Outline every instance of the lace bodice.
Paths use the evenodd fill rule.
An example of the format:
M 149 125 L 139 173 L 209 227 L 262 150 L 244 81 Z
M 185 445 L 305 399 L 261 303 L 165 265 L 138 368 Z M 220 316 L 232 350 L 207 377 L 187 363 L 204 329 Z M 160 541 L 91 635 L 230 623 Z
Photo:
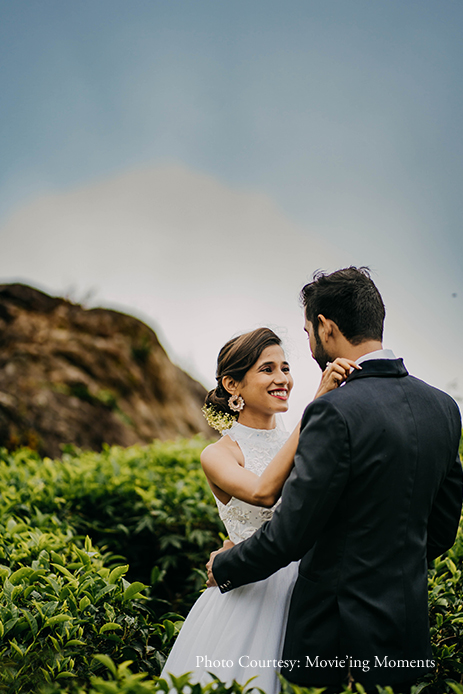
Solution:
M 227 435 L 240 446 L 245 460 L 245 467 L 260 476 L 270 462 L 288 438 L 289 434 L 280 428 L 269 430 L 254 429 L 235 422 L 230 429 L 224 431 L 222 435 Z M 271 519 L 274 510 L 279 501 L 271 508 L 258 507 L 233 497 L 225 504 L 216 498 L 219 514 L 225 526 L 230 538 L 235 544 L 248 538 L 266 521 Z

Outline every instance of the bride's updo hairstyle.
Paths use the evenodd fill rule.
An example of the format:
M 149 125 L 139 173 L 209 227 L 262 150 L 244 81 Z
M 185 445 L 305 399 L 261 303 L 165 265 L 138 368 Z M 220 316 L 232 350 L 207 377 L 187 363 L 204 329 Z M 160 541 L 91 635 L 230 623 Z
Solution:
M 260 328 L 231 339 L 221 349 L 218 356 L 216 373 L 217 387 L 209 392 L 205 401 L 205 406 L 213 406 L 216 410 L 236 417 L 236 413 L 229 408 L 228 402 L 230 395 L 222 385 L 222 378 L 229 375 L 236 381 L 242 381 L 246 373 L 257 361 L 264 350 L 271 345 L 281 345 L 281 340 L 270 328 Z

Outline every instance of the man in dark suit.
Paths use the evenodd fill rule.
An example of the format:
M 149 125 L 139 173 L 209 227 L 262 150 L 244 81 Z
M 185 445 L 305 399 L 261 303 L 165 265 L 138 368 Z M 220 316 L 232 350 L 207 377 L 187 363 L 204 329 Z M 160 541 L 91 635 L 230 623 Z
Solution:
M 451 547 L 458 528 L 462 498 L 462 472 L 458 449 L 462 425 L 458 407 L 448 395 L 409 375 L 401 359 L 381 347 L 385 306 L 366 269 L 347 268 L 328 275 L 320 274 L 301 291 L 311 352 L 322 369 L 338 356 L 357 361 L 362 370 L 353 371 L 342 386 L 312 402 L 304 412 L 294 468 L 283 489 L 281 502 L 271 519 L 250 538 L 227 551 L 212 554 L 208 567 L 210 585 L 218 584 L 222 592 L 263 579 L 294 560 L 302 559 L 290 606 L 281 672 L 289 681 L 306 686 L 326 686 L 334 693 L 350 678 L 362 683 L 365 688 L 376 692 L 375 684 L 407 687 L 435 666 L 429 638 L 427 590 L 427 563 Z

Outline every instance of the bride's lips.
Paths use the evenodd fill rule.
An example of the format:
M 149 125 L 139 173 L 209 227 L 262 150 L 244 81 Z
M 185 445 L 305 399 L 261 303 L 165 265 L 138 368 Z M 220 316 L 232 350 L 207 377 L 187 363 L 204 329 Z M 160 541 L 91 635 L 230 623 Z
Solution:
M 288 398 L 288 391 L 284 389 L 280 389 L 276 390 L 268 391 L 270 395 L 277 398 L 278 399 L 283 400 L 287 400 Z

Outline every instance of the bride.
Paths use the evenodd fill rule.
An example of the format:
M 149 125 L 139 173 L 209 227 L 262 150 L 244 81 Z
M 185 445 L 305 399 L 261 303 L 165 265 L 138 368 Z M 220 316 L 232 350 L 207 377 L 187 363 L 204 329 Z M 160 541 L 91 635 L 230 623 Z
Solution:
M 299 436 L 299 424 L 290 436 L 277 425 L 276 414 L 286 412 L 293 381 L 279 337 L 269 328 L 261 328 L 229 340 L 220 351 L 217 363 L 217 386 L 206 398 L 206 415 L 211 425 L 223 430 L 221 440 L 206 447 L 201 456 L 201 464 L 215 498 L 220 516 L 230 537 L 224 544 L 224 548 L 248 538 L 272 515 L 283 485 L 291 470 Z M 242 684 L 254 676 L 253 684 L 270 694 L 280 691 L 276 673 L 282 665 L 280 661 L 291 592 L 297 576 L 298 562 L 293 562 L 265 580 L 222 594 L 217 587 L 208 588 L 199 598 L 188 615 L 161 674 L 178 676 L 188 671 L 192 673 L 191 682 L 205 684 L 211 681 L 210 672 L 229 685 L 233 679 Z M 338 359 L 325 369 L 315 398 L 341 384 L 355 364 L 347 359 Z

